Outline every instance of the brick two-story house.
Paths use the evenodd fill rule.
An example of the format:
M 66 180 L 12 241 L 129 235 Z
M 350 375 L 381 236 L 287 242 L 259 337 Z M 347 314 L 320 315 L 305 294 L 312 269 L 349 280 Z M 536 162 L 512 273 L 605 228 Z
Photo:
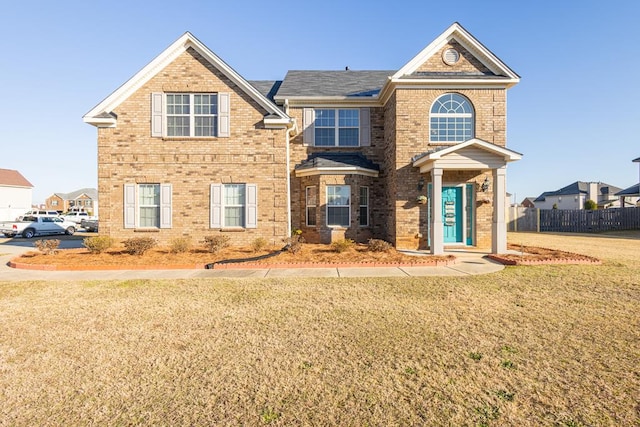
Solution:
M 399 70 L 383 71 L 289 71 L 282 81 L 247 81 L 191 34 L 186 33 L 144 68 L 84 116 L 84 121 L 98 127 L 98 177 L 102 232 L 120 239 L 151 232 L 163 243 L 174 237 L 188 236 L 194 239 L 227 232 L 238 245 L 262 236 L 275 243 L 299 228 L 310 242 L 327 242 L 344 237 L 362 241 L 375 237 L 392 242 L 398 248 L 428 248 L 437 255 L 450 245 L 489 248 L 495 253 L 506 250 L 505 199 L 506 164 L 522 156 L 506 147 L 506 90 L 519 82 L 519 76 L 456 22 Z

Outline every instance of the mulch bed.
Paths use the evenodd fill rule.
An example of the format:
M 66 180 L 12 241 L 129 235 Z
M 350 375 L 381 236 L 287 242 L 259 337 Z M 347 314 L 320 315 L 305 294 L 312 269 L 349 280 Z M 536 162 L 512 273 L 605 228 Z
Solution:
M 532 265 L 555 264 L 583 264 L 600 265 L 602 260 L 585 255 L 552 249 L 538 247 L 509 244 L 508 249 L 521 252 L 518 254 L 492 254 L 488 255 L 489 258 L 505 265 Z

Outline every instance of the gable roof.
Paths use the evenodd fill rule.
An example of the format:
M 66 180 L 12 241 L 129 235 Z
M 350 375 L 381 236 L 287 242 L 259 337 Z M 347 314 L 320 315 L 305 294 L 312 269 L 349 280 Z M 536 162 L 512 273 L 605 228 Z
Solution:
M 558 190 L 544 192 L 534 200 L 537 201 L 544 201 L 547 196 L 562 196 L 584 194 L 589 194 L 589 182 L 577 181 Z M 601 195 L 613 195 L 621 190 L 619 187 L 600 182 L 598 182 L 597 192 Z
M 496 76 L 507 78 L 511 85 L 515 84 L 519 82 L 520 77 L 457 22 L 454 23 L 392 76 L 393 81 L 414 74 L 423 63 L 435 54 L 450 41 L 454 40 L 471 53 Z
M 35 187 L 21 174 L 16 170 L 4 169 L 0 169 L 0 186 L 22 187 L 31 188 Z
M 94 200 L 97 200 L 98 196 L 96 188 L 81 188 L 83 189 L 76 190 L 69 193 L 53 193 L 64 200 L 73 200 L 78 198 L 84 194 L 85 195 Z
M 640 183 L 635 185 L 634 185 L 616 193 L 614 194 L 617 196 L 640 196 Z
M 388 79 L 395 72 L 386 70 L 374 71 L 360 71 L 350 70 L 328 71 L 314 71 L 294 70 L 288 72 L 274 99 L 278 100 L 302 98 L 336 98 L 340 99 L 351 98 L 359 99 L 376 97 Z
M 198 52 L 201 56 L 233 82 L 242 90 L 267 111 L 267 116 L 275 116 L 281 120 L 290 121 L 288 116 L 263 94 L 190 33 L 186 32 L 159 55 L 121 86 L 83 116 L 83 121 L 96 126 L 115 126 L 116 118 L 112 116 L 105 116 L 105 113 L 111 115 L 113 110 L 137 90 L 150 80 L 175 59 L 190 48 Z

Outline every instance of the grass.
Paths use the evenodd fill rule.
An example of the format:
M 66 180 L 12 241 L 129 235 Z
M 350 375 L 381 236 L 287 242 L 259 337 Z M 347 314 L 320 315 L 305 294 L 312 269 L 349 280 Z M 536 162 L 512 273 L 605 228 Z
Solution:
M 637 425 L 640 367 L 640 264 L 640 233 L 609 236 L 510 234 L 511 243 L 558 248 L 599 257 L 604 265 L 509 267 L 499 273 L 484 276 L 362 279 L 144 280 L 72 282 L 0 282 L 0 425 L 326 425 Z M 507 360 L 513 368 L 502 367 Z

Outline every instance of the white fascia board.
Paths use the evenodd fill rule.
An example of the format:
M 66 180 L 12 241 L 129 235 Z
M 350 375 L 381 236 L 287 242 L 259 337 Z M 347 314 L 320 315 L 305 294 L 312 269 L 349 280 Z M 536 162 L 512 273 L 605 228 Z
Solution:
M 104 100 L 83 116 L 85 122 L 93 124 L 89 119 L 96 120 L 92 117 L 103 112 L 111 112 L 121 103 L 156 75 L 164 68 L 190 47 L 195 50 L 248 94 L 269 113 L 277 115 L 284 119 L 290 118 L 250 84 L 227 64 L 190 33 L 186 32 L 159 55 Z
M 98 118 L 87 115 L 82 118 L 84 122 L 100 128 L 104 128 L 115 127 L 117 122 L 115 118 Z
M 269 129 L 288 128 L 291 124 L 292 126 L 292 121 L 291 119 L 275 118 L 264 118 L 264 123 L 266 128 Z
M 443 89 L 467 88 L 502 88 L 506 89 L 511 87 L 518 83 L 520 80 L 508 79 L 484 79 L 480 78 L 476 79 L 453 79 L 395 79 L 391 82 L 396 85 L 395 89 L 417 89 L 426 87 L 438 89 L 441 88 Z
M 328 168 L 316 167 L 314 168 L 304 169 L 295 171 L 296 177 L 300 177 L 320 175 L 345 175 L 349 174 L 366 176 L 371 177 L 379 177 L 379 172 L 377 171 L 359 167 L 346 167 Z
M 483 149 L 504 158 L 505 162 L 519 161 L 522 158 L 522 154 L 506 148 L 488 142 L 480 139 L 475 138 L 448 147 L 444 149 L 431 153 L 417 159 L 413 163 L 413 167 L 421 167 L 429 163 L 440 159 L 456 151 L 458 151 L 468 147 L 473 146 Z
M 338 107 L 345 106 L 345 105 L 353 107 L 375 107 L 381 105 L 378 97 L 363 99 L 356 99 L 349 97 L 336 96 L 328 97 L 314 97 L 302 96 L 298 97 L 286 97 L 290 107 L 294 106 L 297 107 L 312 107 L 319 106 L 332 107 L 330 106 Z M 282 101 L 282 99 L 276 98 L 276 101 Z

